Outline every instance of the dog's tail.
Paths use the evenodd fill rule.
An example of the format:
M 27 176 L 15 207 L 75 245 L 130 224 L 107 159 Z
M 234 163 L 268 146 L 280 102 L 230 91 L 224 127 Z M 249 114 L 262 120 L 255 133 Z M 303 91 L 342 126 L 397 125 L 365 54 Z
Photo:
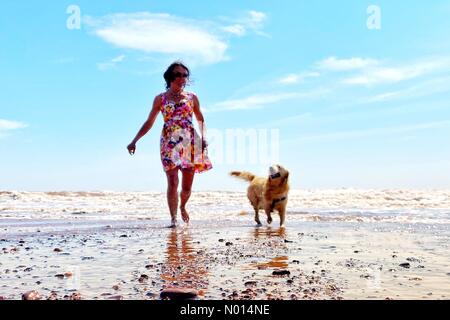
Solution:
M 253 178 L 254 180 L 256 176 L 254 174 L 247 172 L 243 171 L 245 172 L 232 171 L 234 172 L 230 172 L 230 175 L 245 180 L 249 182 L 253 181 Z

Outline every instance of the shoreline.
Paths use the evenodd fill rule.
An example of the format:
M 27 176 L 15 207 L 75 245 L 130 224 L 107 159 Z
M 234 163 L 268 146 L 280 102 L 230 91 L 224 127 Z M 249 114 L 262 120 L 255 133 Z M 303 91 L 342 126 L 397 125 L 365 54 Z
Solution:
M 217 220 L 194 221 L 189 225 L 167 230 L 168 220 L 118 221 L 102 221 L 98 228 L 51 230 L 39 233 L 31 231 L 9 236 L 0 231 L 0 295 L 7 299 L 21 299 L 22 294 L 35 289 L 45 298 L 69 299 L 74 296 L 84 299 L 138 299 L 159 300 L 161 291 L 170 287 L 195 289 L 198 294 L 197 298 L 206 300 L 251 299 L 265 300 L 270 299 L 296 300 L 307 299 L 450 299 L 450 262 L 447 256 L 450 236 L 441 230 L 409 228 L 405 225 L 387 224 L 288 221 L 286 230 L 278 229 L 276 216 L 272 227 L 255 227 L 249 217 L 244 217 L 245 221 Z M 274 271 L 283 271 L 287 274 L 273 275 Z M 50 222 L 40 220 L 35 223 Z

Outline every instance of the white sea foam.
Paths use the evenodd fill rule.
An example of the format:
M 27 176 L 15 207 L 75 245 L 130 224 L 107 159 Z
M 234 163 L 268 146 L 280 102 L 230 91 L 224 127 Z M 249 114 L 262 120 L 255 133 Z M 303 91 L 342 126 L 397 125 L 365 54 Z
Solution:
M 289 195 L 288 210 L 288 219 L 306 221 L 381 222 L 450 224 L 450 190 L 373 190 L 337 189 L 335 190 L 292 190 Z M 168 219 L 168 214 L 165 193 L 145 192 L 30 192 L 10 191 L 0 191 L 0 219 L 28 219 L 111 220 Z M 196 220 L 233 219 L 246 219 L 244 212 L 252 216 L 252 209 L 248 202 L 245 192 L 210 191 L 212 192 L 194 192 L 188 205 L 191 214 Z

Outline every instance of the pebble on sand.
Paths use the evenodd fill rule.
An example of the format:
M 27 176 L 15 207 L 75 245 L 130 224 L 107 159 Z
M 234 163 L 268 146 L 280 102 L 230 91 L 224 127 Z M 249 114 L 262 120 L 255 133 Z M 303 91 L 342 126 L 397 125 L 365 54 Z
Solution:
M 272 275 L 277 276 L 281 276 L 290 275 L 290 271 L 286 270 L 274 270 L 272 273 Z
M 410 268 L 410 263 L 402 263 L 398 266 L 405 268 Z
M 192 299 L 196 297 L 197 297 L 198 293 L 196 290 L 192 289 L 173 288 L 169 288 L 162 291 L 161 290 L 160 296 L 163 300 L 167 298 L 173 300 L 177 300 Z
M 22 300 L 41 300 L 42 298 L 40 294 L 36 291 L 34 290 L 26 292 L 22 296 Z

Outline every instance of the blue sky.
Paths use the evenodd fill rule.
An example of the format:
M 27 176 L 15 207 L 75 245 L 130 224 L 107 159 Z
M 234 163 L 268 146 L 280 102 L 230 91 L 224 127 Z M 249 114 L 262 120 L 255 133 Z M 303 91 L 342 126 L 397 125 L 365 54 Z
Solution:
M 188 89 L 199 96 L 209 132 L 225 135 L 227 129 L 260 130 L 279 130 L 279 161 L 291 171 L 292 188 L 450 188 L 450 3 L 438 0 L 428 3 L 400 1 L 301 1 L 297 0 L 269 1 L 139 1 L 2 1 L 0 13 L 0 189 L 29 190 L 83 190 L 166 191 L 165 178 L 159 158 L 159 138 L 162 125 L 161 117 L 147 136 L 138 143 L 136 156 L 130 157 L 125 149 L 148 115 L 154 96 L 164 90 L 162 73 L 173 60 L 181 59 L 191 67 L 193 83 Z M 241 169 L 266 175 L 268 163 L 229 163 L 215 160 L 214 170 L 196 177 L 194 190 L 242 190 L 245 185 L 228 177 L 227 171 Z M 80 29 L 67 29 L 69 5 L 79 6 L 82 16 Z M 381 9 L 381 29 L 369 29 L 366 22 L 373 14 L 366 11 L 371 4 Z M 218 157 L 211 147 L 211 157 Z M 216 148 L 219 140 L 211 139 Z

